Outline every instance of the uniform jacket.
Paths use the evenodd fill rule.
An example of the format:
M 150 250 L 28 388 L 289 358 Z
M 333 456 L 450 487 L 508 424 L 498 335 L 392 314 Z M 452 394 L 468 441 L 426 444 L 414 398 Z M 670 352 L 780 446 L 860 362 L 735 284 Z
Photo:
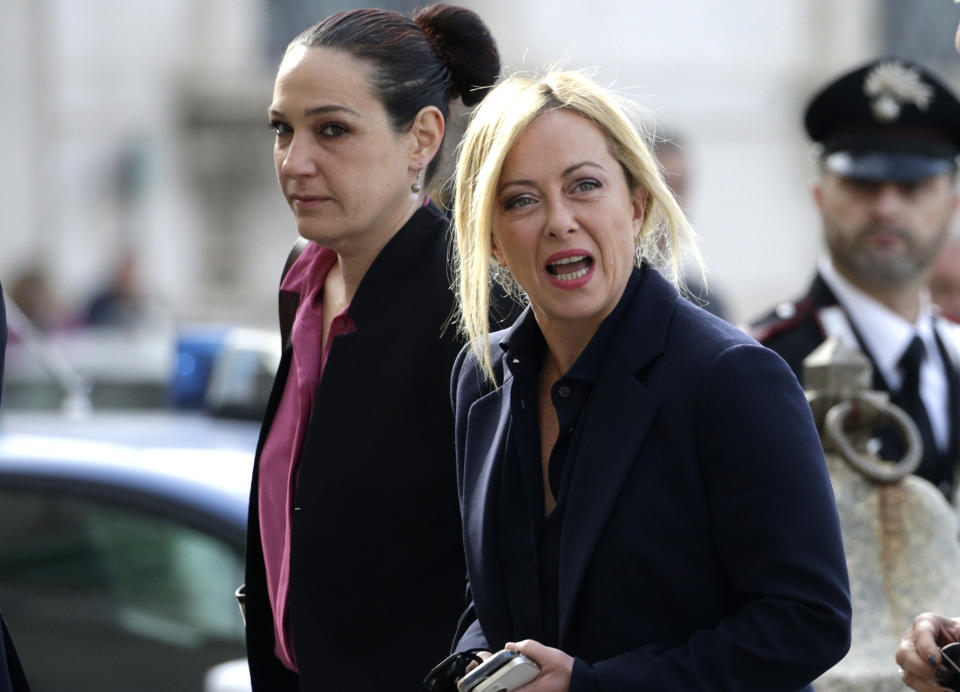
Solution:
M 449 324 L 454 305 L 447 270 L 447 219 L 432 205 L 420 209 L 379 254 L 359 286 L 348 310 L 358 330 L 333 340 L 302 450 L 292 529 L 292 556 L 288 613 L 299 670 L 299 680 L 275 658 L 272 617 L 267 596 L 259 528 L 257 466 L 253 474 L 247 544 L 247 637 L 252 679 L 255 691 L 316 690 L 418 690 L 422 678 L 449 647 L 451 633 L 463 605 L 464 569 L 455 486 L 452 414 L 448 400 L 449 371 L 459 349 L 455 326 Z M 290 347 L 285 348 L 263 424 L 257 459 L 283 392 L 291 356 Z M 295 308 L 297 296 L 281 293 L 281 313 Z
M 683 300 L 659 274 L 647 268 L 615 334 L 598 381 L 579 422 L 583 427 L 567 499 L 559 556 L 559 647 L 576 658 L 570 692 L 637 690 L 796 690 L 804 687 L 843 656 L 849 645 L 849 589 L 836 509 L 817 433 L 805 397 L 783 360 L 736 329 Z M 505 582 L 493 540 L 499 469 L 511 425 L 509 328 L 490 337 L 501 388 L 483 383 L 474 356 L 464 350 L 454 368 L 458 482 L 472 604 L 461 620 L 456 649 L 496 648 L 526 636 L 513 628 L 506 595 L 516 585 Z
M 802 383 L 803 379 L 803 360 L 830 335 L 840 335 L 846 341 L 857 345 L 873 366 L 873 390 L 884 392 L 892 392 L 850 317 L 818 272 L 808 292 L 799 301 L 783 303 L 751 327 L 751 333 L 756 339 L 782 356 Z M 936 324 L 936 329 L 941 348 L 941 357 L 947 368 L 950 414 L 953 426 L 950 432 L 950 445 L 946 453 L 938 453 L 931 442 L 927 443 L 922 463 L 917 473 L 939 486 L 948 495 L 952 494 L 953 483 L 950 479 L 950 466 L 960 462 L 960 364 L 954 325 Z

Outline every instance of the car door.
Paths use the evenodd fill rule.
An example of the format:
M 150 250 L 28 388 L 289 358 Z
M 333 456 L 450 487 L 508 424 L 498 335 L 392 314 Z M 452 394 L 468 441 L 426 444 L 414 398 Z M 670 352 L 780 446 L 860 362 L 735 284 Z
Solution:
M 204 673 L 215 664 L 245 656 L 242 623 L 231 590 L 242 581 L 243 567 L 240 539 L 185 520 L 189 514 L 159 502 L 141 503 L 132 495 L 122 500 L 84 491 L 83 483 L 65 483 L 59 488 L 5 487 L 0 480 L 0 603 L 34 692 L 100 692 L 137 690 L 141 692 L 201 691 Z

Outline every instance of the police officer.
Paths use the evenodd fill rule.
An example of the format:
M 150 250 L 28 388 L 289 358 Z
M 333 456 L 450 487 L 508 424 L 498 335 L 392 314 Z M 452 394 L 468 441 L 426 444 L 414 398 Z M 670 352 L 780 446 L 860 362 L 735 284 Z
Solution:
M 944 241 L 959 201 L 955 183 L 960 137 L 960 103 L 952 92 L 924 67 L 896 58 L 882 58 L 845 74 L 823 88 L 809 103 L 804 118 L 806 132 L 819 149 L 820 176 L 812 192 L 821 217 L 827 254 L 820 259 L 810 291 L 798 301 L 783 303 L 752 327 L 754 337 L 783 356 L 802 382 L 802 360 L 824 340 L 832 335 L 863 351 L 874 367 L 874 389 L 890 392 L 892 400 L 911 415 L 920 430 L 925 451 L 918 472 L 951 497 L 960 447 L 960 361 L 948 327 L 931 305 L 926 288 L 930 268 Z M 902 455 L 901 442 L 889 432 L 878 434 L 882 457 L 895 458 Z

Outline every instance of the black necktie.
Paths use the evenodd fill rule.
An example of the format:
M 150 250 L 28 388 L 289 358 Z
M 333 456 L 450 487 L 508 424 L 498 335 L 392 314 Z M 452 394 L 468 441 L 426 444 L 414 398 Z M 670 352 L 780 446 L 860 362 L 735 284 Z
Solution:
M 926 411 L 920 393 L 920 369 L 927 351 L 920 337 L 915 335 L 899 360 L 898 366 L 902 375 L 902 382 L 898 397 L 900 406 L 917 422 L 920 413 L 926 418 Z
M 899 361 L 898 367 L 902 375 L 901 389 L 892 398 L 893 402 L 905 411 L 917 425 L 923 445 L 921 466 L 916 473 L 937 484 L 942 480 L 943 474 L 937 463 L 938 452 L 929 418 L 921 396 L 920 383 L 920 369 L 926 354 L 926 349 L 920 337 L 915 335 Z

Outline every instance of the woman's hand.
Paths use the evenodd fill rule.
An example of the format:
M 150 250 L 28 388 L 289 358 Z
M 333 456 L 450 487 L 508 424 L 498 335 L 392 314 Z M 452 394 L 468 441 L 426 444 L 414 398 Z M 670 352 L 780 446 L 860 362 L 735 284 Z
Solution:
M 918 691 L 939 691 L 945 689 L 937 682 L 947 674 L 947 670 L 941 662 L 940 646 L 960 640 L 960 619 L 952 619 L 930 612 L 926 612 L 917 616 L 908 630 L 904 633 L 896 654 L 896 660 L 902 670 L 902 677 L 905 684 Z
M 518 643 L 507 643 L 504 649 L 518 651 L 537 663 L 541 668 L 541 672 L 535 680 L 522 687 L 517 689 L 517 692 L 567 692 L 569 689 L 573 666 L 574 658 L 560 650 L 545 646 L 536 641 L 527 639 Z

